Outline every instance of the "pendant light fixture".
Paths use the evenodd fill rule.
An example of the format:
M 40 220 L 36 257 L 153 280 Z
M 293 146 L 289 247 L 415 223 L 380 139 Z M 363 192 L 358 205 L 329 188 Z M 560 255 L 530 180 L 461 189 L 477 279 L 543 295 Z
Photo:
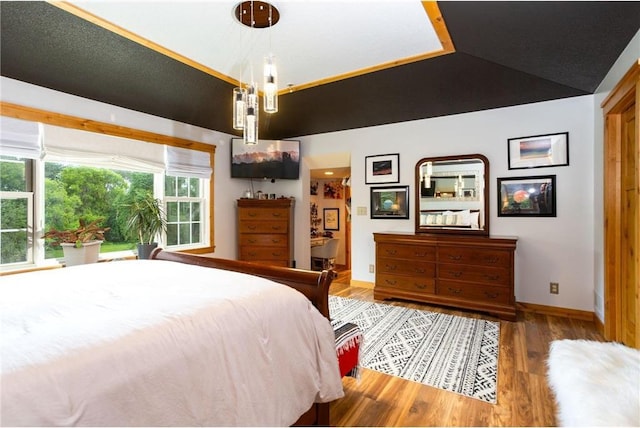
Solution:
M 239 86 L 233 89 L 233 129 L 242 130 L 245 144 L 258 144 L 259 102 L 258 86 L 253 80 L 253 72 L 250 81 L 243 87 L 241 80 Z M 253 29 L 269 28 L 269 49 L 271 49 L 271 27 L 279 21 L 279 10 L 269 3 L 260 1 L 244 1 L 236 6 L 235 15 L 239 22 Z M 263 108 L 266 113 L 274 113 L 278 111 L 278 99 L 277 70 L 274 56 L 271 52 L 264 57 L 263 72 Z

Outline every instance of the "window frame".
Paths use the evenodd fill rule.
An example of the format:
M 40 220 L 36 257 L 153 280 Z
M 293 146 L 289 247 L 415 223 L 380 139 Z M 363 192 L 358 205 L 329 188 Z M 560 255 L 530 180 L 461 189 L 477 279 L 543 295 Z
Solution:
M 212 172 L 209 179 L 208 194 L 203 194 L 203 199 L 205 203 L 208 228 L 208 245 L 181 250 L 188 253 L 200 254 L 213 252 L 215 248 L 214 223 L 214 171 L 216 146 L 196 141 L 151 132 L 64 114 L 0 101 L 0 115 L 9 117 L 63 127 L 113 136 L 139 140 L 145 142 L 207 152 L 209 155 Z M 36 234 L 40 235 L 42 231 L 42 216 L 38 215 L 38 210 L 43 208 L 44 195 L 36 195 L 34 202 L 34 221 L 37 226 Z M 38 260 L 38 239 L 34 239 L 34 261 Z

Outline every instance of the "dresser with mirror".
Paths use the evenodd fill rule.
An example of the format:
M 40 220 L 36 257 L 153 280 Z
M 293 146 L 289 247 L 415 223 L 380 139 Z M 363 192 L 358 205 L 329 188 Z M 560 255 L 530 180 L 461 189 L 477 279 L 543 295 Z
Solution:
M 515 320 L 516 314 L 514 287 L 514 260 L 517 238 L 492 236 L 489 232 L 489 162 L 485 156 L 478 154 L 465 155 L 425 158 L 418 161 L 415 168 L 415 202 L 414 206 L 415 232 L 388 232 L 374 233 L 376 248 L 376 273 L 374 295 L 376 299 L 398 298 L 484 312 L 509 320 Z

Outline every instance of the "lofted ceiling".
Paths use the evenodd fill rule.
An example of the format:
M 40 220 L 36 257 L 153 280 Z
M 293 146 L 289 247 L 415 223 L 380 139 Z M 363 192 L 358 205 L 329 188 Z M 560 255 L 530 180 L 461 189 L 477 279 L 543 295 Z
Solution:
M 260 138 L 288 138 L 591 94 L 640 27 L 640 2 L 543 2 L 509 1 L 487 2 L 352 1 L 275 1 L 281 20 L 270 29 L 244 28 L 232 15 L 237 2 L 221 1 L 172 2 L 138 1 L 57 3 L 0 1 L 0 75 L 141 112 L 235 135 L 231 125 L 231 92 L 238 79 L 247 80 L 253 70 L 260 78 L 261 56 L 270 52 L 276 55 L 281 89 L 291 85 L 280 97 L 278 114 L 260 116 Z

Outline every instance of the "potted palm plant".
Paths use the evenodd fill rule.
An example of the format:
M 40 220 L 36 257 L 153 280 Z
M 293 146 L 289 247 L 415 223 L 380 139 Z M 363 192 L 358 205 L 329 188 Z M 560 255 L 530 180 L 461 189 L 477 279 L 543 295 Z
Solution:
M 108 227 L 102 227 L 98 224 L 104 219 L 98 219 L 88 222 L 84 219 L 79 219 L 79 228 L 61 231 L 54 228 L 46 232 L 43 236 L 44 239 L 49 241 L 53 247 L 62 246 L 66 266 L 70 266 L 89 263 L 94 263 L 98 261 L 101 243 L 105 240 L 104 235 L 110 228 Z
M 135 198 L 131 203 L 124 206 L 127 211 L 128 217 L 126 225 L 127 230 L 136 235 L 138 239 L 138 258 L 143 259 L 148 259 L 151 253 L 158 245 L 155 241 L 156 237 L 161 233 L 166 231 L 167 222 L 161 200 L 154 197 L 149 193 L 142 196 Z

